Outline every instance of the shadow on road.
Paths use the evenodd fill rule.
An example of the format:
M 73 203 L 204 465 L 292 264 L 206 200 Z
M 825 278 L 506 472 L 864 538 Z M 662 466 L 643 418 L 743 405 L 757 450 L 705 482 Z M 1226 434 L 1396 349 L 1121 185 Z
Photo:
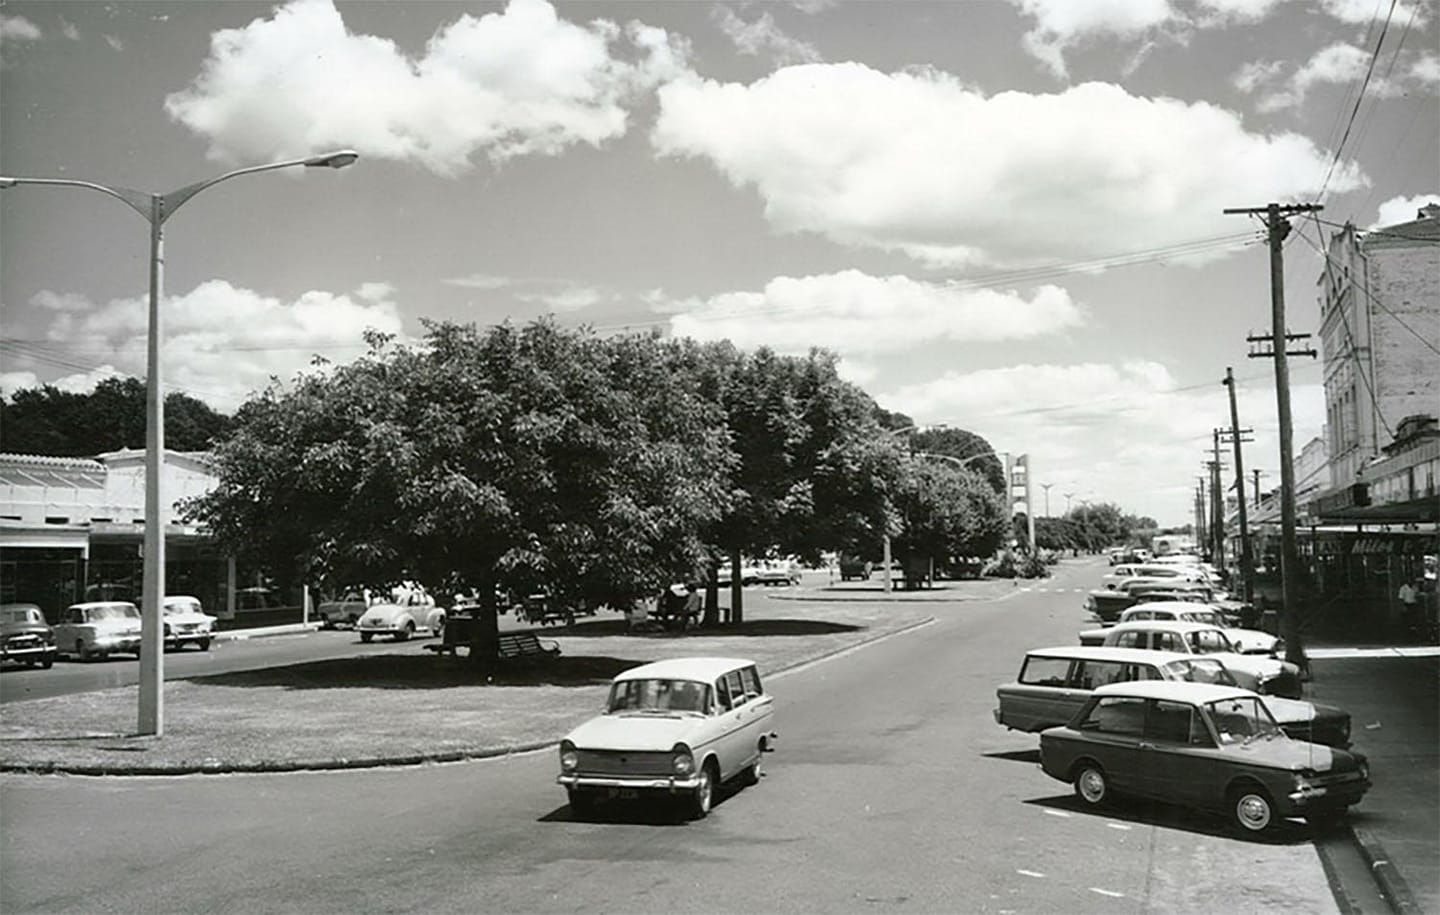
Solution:
M 350 688 L 393 689 L 437 689 L 482 686 L 540 686 L 583 687 L 608 683 L 616 674 L 647 662 L 599 656 L 564 656 L 525 663 L 507 663 L 487 671 L 471 664 L 465 656 L 455 658 L 428 655 L 390 654 L 330 659 L 271 668 L 183 678 L 204 684 L 235 687 L 287 687 L 295 689 L 339 689 Z
M 1099 811 L 1088 808 L 1072 794 L 1024 801 L 1028 804 L 1081 816 L 1096 816 L 1115 821 L 1182 830 L 1197 834 L 1225 838 L 1240 838 L 1261 844 L 1276 845 L 1295 845 L 1309 842 L 1313 836 L 1309 826 L 1297 821 L 1283 820 L 1268 832 L 1257 836 L 1250 834 L 1243 835 L 1223 817 L 1191 808 L 1127 798 L 1115 800 Z
M 1040 755 L 1039 748 L 1025 750 L 1017 750 L 982 754 L 985 758 L 998 759 L 1035 764 L 1040 763 Z
M 583 816 L 576 814 L 568 804 L 555 809 L 536 821 L 544 823 L 576 822 L 658 826 L 687 826 L 699 821 L 689 819 L 685 798 L 662 795 L 629 799 L 609 798 L 598 799 L 590 812 Z M 744 786 L 729 782 L 716 787 L 710 813 L 718 812 L 722 805 L 745 790 Z

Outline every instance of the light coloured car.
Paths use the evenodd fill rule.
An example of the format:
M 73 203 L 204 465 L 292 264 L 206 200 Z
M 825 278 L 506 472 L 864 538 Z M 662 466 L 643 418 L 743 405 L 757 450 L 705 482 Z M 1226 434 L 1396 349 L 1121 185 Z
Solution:
M 179 649 L 192 644 L 202 651 L 208 651 L 214 636 L 214 628 L 217 618 L 204 613 L 201 602 L 197 597 L 186 595 L 165 596 L 162 600 L 162 610 L 164 622 L 164 642 L 166 647 Z
M 1361 754 L 1287 738 L 1259 696 L 1244 690 L 1218 685 L 1146 680 L 1099 687 L 1067 726 L 1046 729 L 1040 736 L 1041 769 L 1049 776 L 1074 785 L 1076 795 L 1086 807 L 1102 807 L 1121 794 L 1225 813 L 1242 834 L 1256 835 L 1274 828 L 1284 818 L 1302 816 L 1315 823 L 1337 820 L 1371 787 L 1367 762 Z
M 1263 631 L 1228 626 L 1223 614 L 1217 608 L 1205 604 L 1180 601 L 1163 601 L 1137 604 L 1122 612 L 1119 619 L 1120 623 L 1149 620 L 1165 620 L 1203 623 L 1222 628 L 1232 644 L 1240 653 L 1267 655 L 1278 658 L 1284 651 L 1284 641 L 1277 636 Z
M 46 669 L 52 667 L 56 654 L 53 629 L 46 621 L 38 605 L 27 603 L 0 604 L 0 661 L 11 661 L 31 667 L 38 665 Z
M 560 743 L 558 784 L 566 788 L 572 813 L 586 817 L 598 800 L 612 798 L 668 797 L 682 800 L 687 816 L 697 819 L 709 814 L 717 786 L 736 778 L 753 785 L 761 779 L 763 755 L 775 748 L 773 699 L 764 689 L 755 662 L 736 658 L 696 657 L 665 660 L 630 669 L 613 678 L 604 712 L 570 732 Z
M 446 612 L 429 600 L 417 600 L 412 603 L 381 603 L 370 606 L 354 625 L 362 642 L 370 642 L 376 635 L 389 635 L 396 641 L 404 641 L 421 634 L 428 636 L 437 636 L 443 633 Z
M 1160 680 L 1216 684 L 1257 691 L 1258 679 L 1252 673 L 1228 670 L 1218 657 L 1131 648 L 1080 646 L 1059 646 L 1028 651 L 1015 681 L 998 686 L 995 721 L 1006 728 L 1033 733 L 1069 722 L 1097 687 L 1117 683 Z M 1265 694 L 1261 700 L 1289 737 L 1344 748 L 1350 747 L 1351 716 L 1339 708 Z
M 1207 624 L 1178 621 L 1147 620 L 1125 623 L 1102 629 L 1088 630 L 1080 633 L 1079 644 L 1172 651 L 1189 654 L 1218 656 L 1227 669 L 1236 674 L 1243 672 L 1255 678 L 1254 690 L 1259 693 L 1296 699 L 1303 698 L 1299 668 L 1294 664 L 1271 657 L 1240 653 L 1221 628 Z
M 316 614 L 322 626 L 326 628 L 337 628 L 342 625 L 347 625 L 353 628 L 371 604 L 366 592 L 362 590 L 348 590 L 334 599 L 320 602 L 316 608 Z
M 123 653 L 139 655 L 141 643 L 141 613 L 133 603 L 119 601 L 98 601 L 72 605 L 62 612 L 59 622 L 53 627 L 56 646 L 59 653 L 75 657 L 82 661 L 104 658 L 113 653 Z

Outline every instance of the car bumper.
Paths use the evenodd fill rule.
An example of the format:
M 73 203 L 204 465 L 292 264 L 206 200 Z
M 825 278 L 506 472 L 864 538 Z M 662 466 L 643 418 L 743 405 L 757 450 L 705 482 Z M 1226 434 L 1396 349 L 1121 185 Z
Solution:
M 127 638 L 118 638 L 98 639 L 90 645 L 90 650 L 100 652 L 138 653 L 141 648 L 141 637 Z
M 1288 815 L 1299 816 L 1310 812 L 1347 807 L 1359 802 L 1370 787 L 1371 782 L 1367 779 L 1337 785 L 1311 786 L 1291 792 L 1286 798 L 1289 803 Z
M 58 652 L 54 645 L 38 645 L 40 646 L 0 647 L 0 660 L 29 661 L 49 659 L 53 660 Z
M 173 634 L 167 638 L 167 644 L 183 644 L 192 642 L 209 641 L 213 641 L 213 633 L 208 631 L 202 632 L 194 632 Z
M 700 783 L 698 776 L 684 777 L 665 777 L 643 776 L 638 777 L 573 775 L 560 774 L 557 778 L 557 783 L 569 789 L 579 788 L 660 791 L 676 793 L 694 790 Z

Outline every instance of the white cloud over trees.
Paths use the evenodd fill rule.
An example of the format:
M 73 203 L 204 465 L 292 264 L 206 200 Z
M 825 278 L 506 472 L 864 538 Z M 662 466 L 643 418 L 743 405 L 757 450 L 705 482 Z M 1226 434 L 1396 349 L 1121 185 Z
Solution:
M 659 89 L 661 110 L 651 138 L 658 154 L 707 160 L 736 187 L 753 187 L 763 199 L 766 218 L 781 231 L 818 233 L 842 244 L 903 252 L 926 264 L 1034 265 L 1183 243 L 1234 232 L 1235 224 L 1220 212 L 1236 200 L 1304 198 L 1319 190 L 1329 163 L 1324 152 L 1302 134 L 1248 132 L 1239 115 L 1213 104 L 1136 96 L 1110 83 L 1088 83 L 1047 95 L 1013 91 L 988 96 L 937 70 L 886 74 L 857 63 L 789 66 L 749 85 L 694 79 L 672 82 Z M 1342 162 L 1330 182 L 1336 192 L 1360 187 L 1366 181 L 1356 165 Z

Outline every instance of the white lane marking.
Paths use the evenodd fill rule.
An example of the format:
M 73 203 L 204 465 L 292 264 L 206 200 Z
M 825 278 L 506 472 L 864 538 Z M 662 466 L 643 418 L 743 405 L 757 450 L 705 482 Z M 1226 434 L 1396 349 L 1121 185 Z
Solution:
M 1044 878 L 1046 874 L 1023 869 L 1018 869 L 1015 873 L 1026 876 L 1037 878 Z
M 1071 816 L 1069 813 L 1055 810 L 1045 809 L 1043 813 L 1057 817 L 1068 818 Z
M 1091 887 L 1090 890 L 1098 894 L 1114 898 L 1123 898 L 1125 894 L 1120 892 L 1111 891 L 1095 887 Z
M 1117 823 L 1111 822 L 1106 824 L 1109 828 L 1128 831 L 1132 828 L 1128 825 Z

